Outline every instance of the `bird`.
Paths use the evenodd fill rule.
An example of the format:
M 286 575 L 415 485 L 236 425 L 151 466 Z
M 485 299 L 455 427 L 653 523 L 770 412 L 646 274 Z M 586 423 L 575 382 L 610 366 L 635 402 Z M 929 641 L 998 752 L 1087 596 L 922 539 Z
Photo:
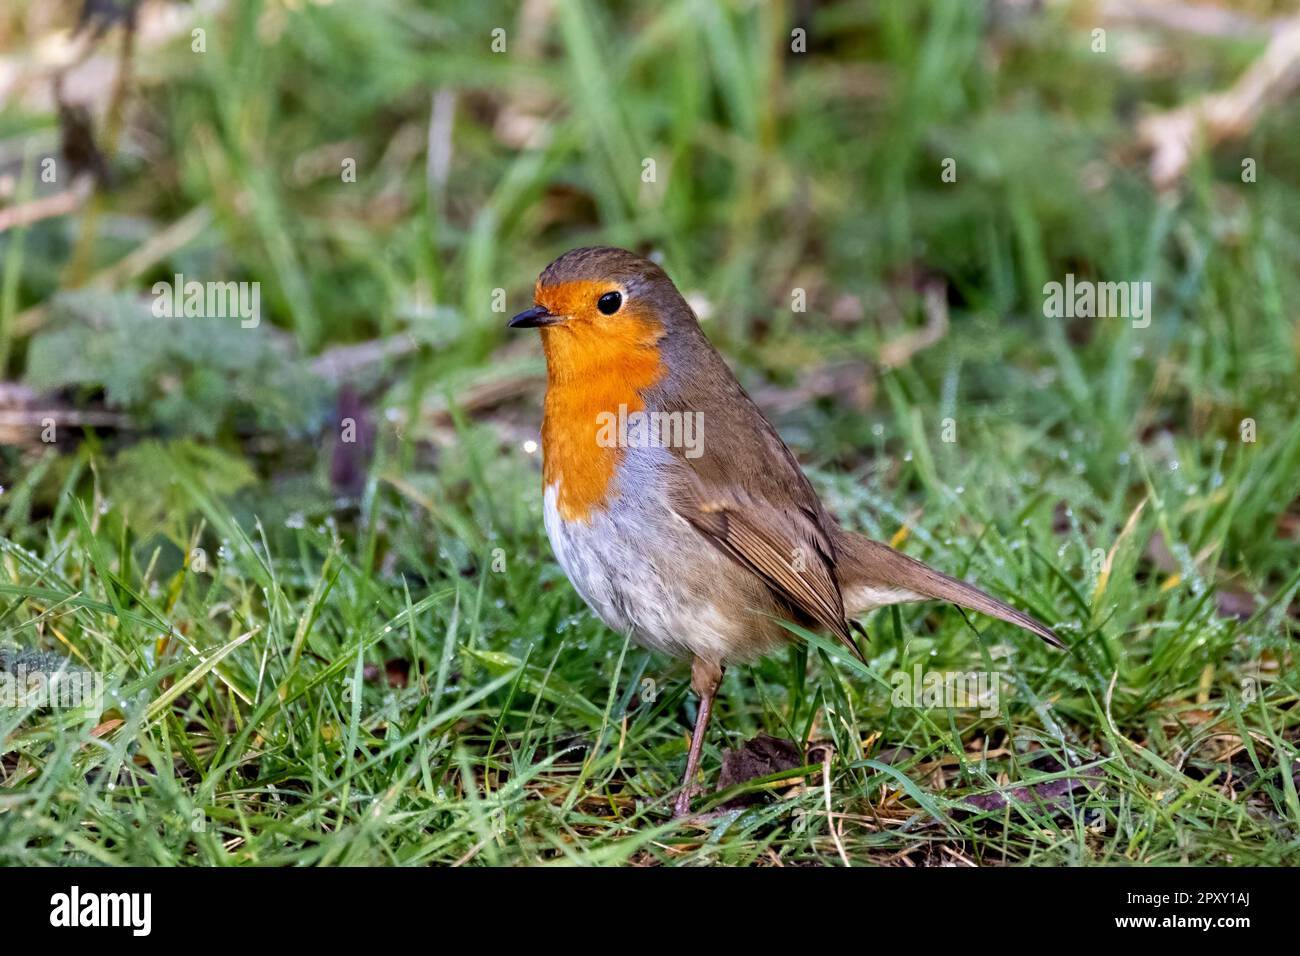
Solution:
M 869 537 L 845 529 L 829 514 L 794 455 L 704 334 L 695 312 L 660 265 L 619 247 L 583 247 L 566 252 L 547 265 L 535 283 L 534 306 L 512 317 L 507 327 L 538 330 L 547 368 L 541 435 L 544 526 L 554 555 L 578 594 L 605 625 L 645 647 L 691 661 L 691 687 L 699 699 L 681 787 L 673 804 L 673 817 L 689 817 L 699 761 L 719 685 L 727 667 L 753 661 L 800 639 L 790 624 L 831 634 L 859 659 L 864 657 L 853 636 L 864 631 L 856 619 L 883 605 L 928 600 L 946 601 L 1015 625 L 1059 648 L 1065 647 L 1053 629 L 1011 605 Z

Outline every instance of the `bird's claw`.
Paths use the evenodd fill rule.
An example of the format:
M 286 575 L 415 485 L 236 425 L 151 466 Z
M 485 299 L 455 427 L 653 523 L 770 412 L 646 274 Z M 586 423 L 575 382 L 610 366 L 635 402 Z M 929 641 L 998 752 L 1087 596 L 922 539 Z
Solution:
M 706 788 L 696 785 L 682 788 L 674 802 L 673 819 L 679 819 L 691 816 L 690 802 L 692 798 L 704 792 Z

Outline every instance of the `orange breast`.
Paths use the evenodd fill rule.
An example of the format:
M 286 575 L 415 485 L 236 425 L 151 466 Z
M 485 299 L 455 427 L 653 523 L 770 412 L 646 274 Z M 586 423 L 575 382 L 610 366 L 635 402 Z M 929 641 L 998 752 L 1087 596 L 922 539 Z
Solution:
M 608 437 L 608 430 L 602 433 L 602 414 L 618 416 L 623 405 L 627 414 L 645 410 L 640 392 L 658 382 L 665 372 L 657 345 L 662 333 L 659 322 L 632 312 L 602 327 L 576 322 L 541 330 L 548 370 L 548 383 L 542 428 L 544 485 L 559 483 L 557 507 L 563 520 L 589 522 L 593 511 L 605 506 L 624 451 L 621 447 L 602 447 L 597 436 Z

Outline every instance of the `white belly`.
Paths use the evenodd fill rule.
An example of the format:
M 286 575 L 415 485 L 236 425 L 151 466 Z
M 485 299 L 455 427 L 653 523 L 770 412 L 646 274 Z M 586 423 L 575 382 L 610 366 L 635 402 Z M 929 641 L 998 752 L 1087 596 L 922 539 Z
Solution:
M 565 522 L 558 513 L 558 482 L 546 487 L 544 501 L 545 525 L 555 556 L 578 593 L 606 625 L 642 645 L 677 656 L 696 655 L 714 662 L 725 662 L 736 642 L 728 639 L 740 622 L 726 620 L 708 599 L 700 583 L 718 579 L 726 560 L 653 493 L 630 494 L 619 500 L 617 507 L 593 511 L 589 523 Z M 683 566 L 681 558 L 690 556 L 689 567 Z

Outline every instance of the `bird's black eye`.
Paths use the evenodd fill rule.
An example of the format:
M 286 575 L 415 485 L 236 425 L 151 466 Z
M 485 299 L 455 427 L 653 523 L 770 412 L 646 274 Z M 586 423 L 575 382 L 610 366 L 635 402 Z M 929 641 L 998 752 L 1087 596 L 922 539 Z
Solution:
M 621 293 L 614 291 L 603 294 L 598 300 L 597 307 L 600 312 L 605 315 L 612 315 L 620 309 L 623 300 Z

